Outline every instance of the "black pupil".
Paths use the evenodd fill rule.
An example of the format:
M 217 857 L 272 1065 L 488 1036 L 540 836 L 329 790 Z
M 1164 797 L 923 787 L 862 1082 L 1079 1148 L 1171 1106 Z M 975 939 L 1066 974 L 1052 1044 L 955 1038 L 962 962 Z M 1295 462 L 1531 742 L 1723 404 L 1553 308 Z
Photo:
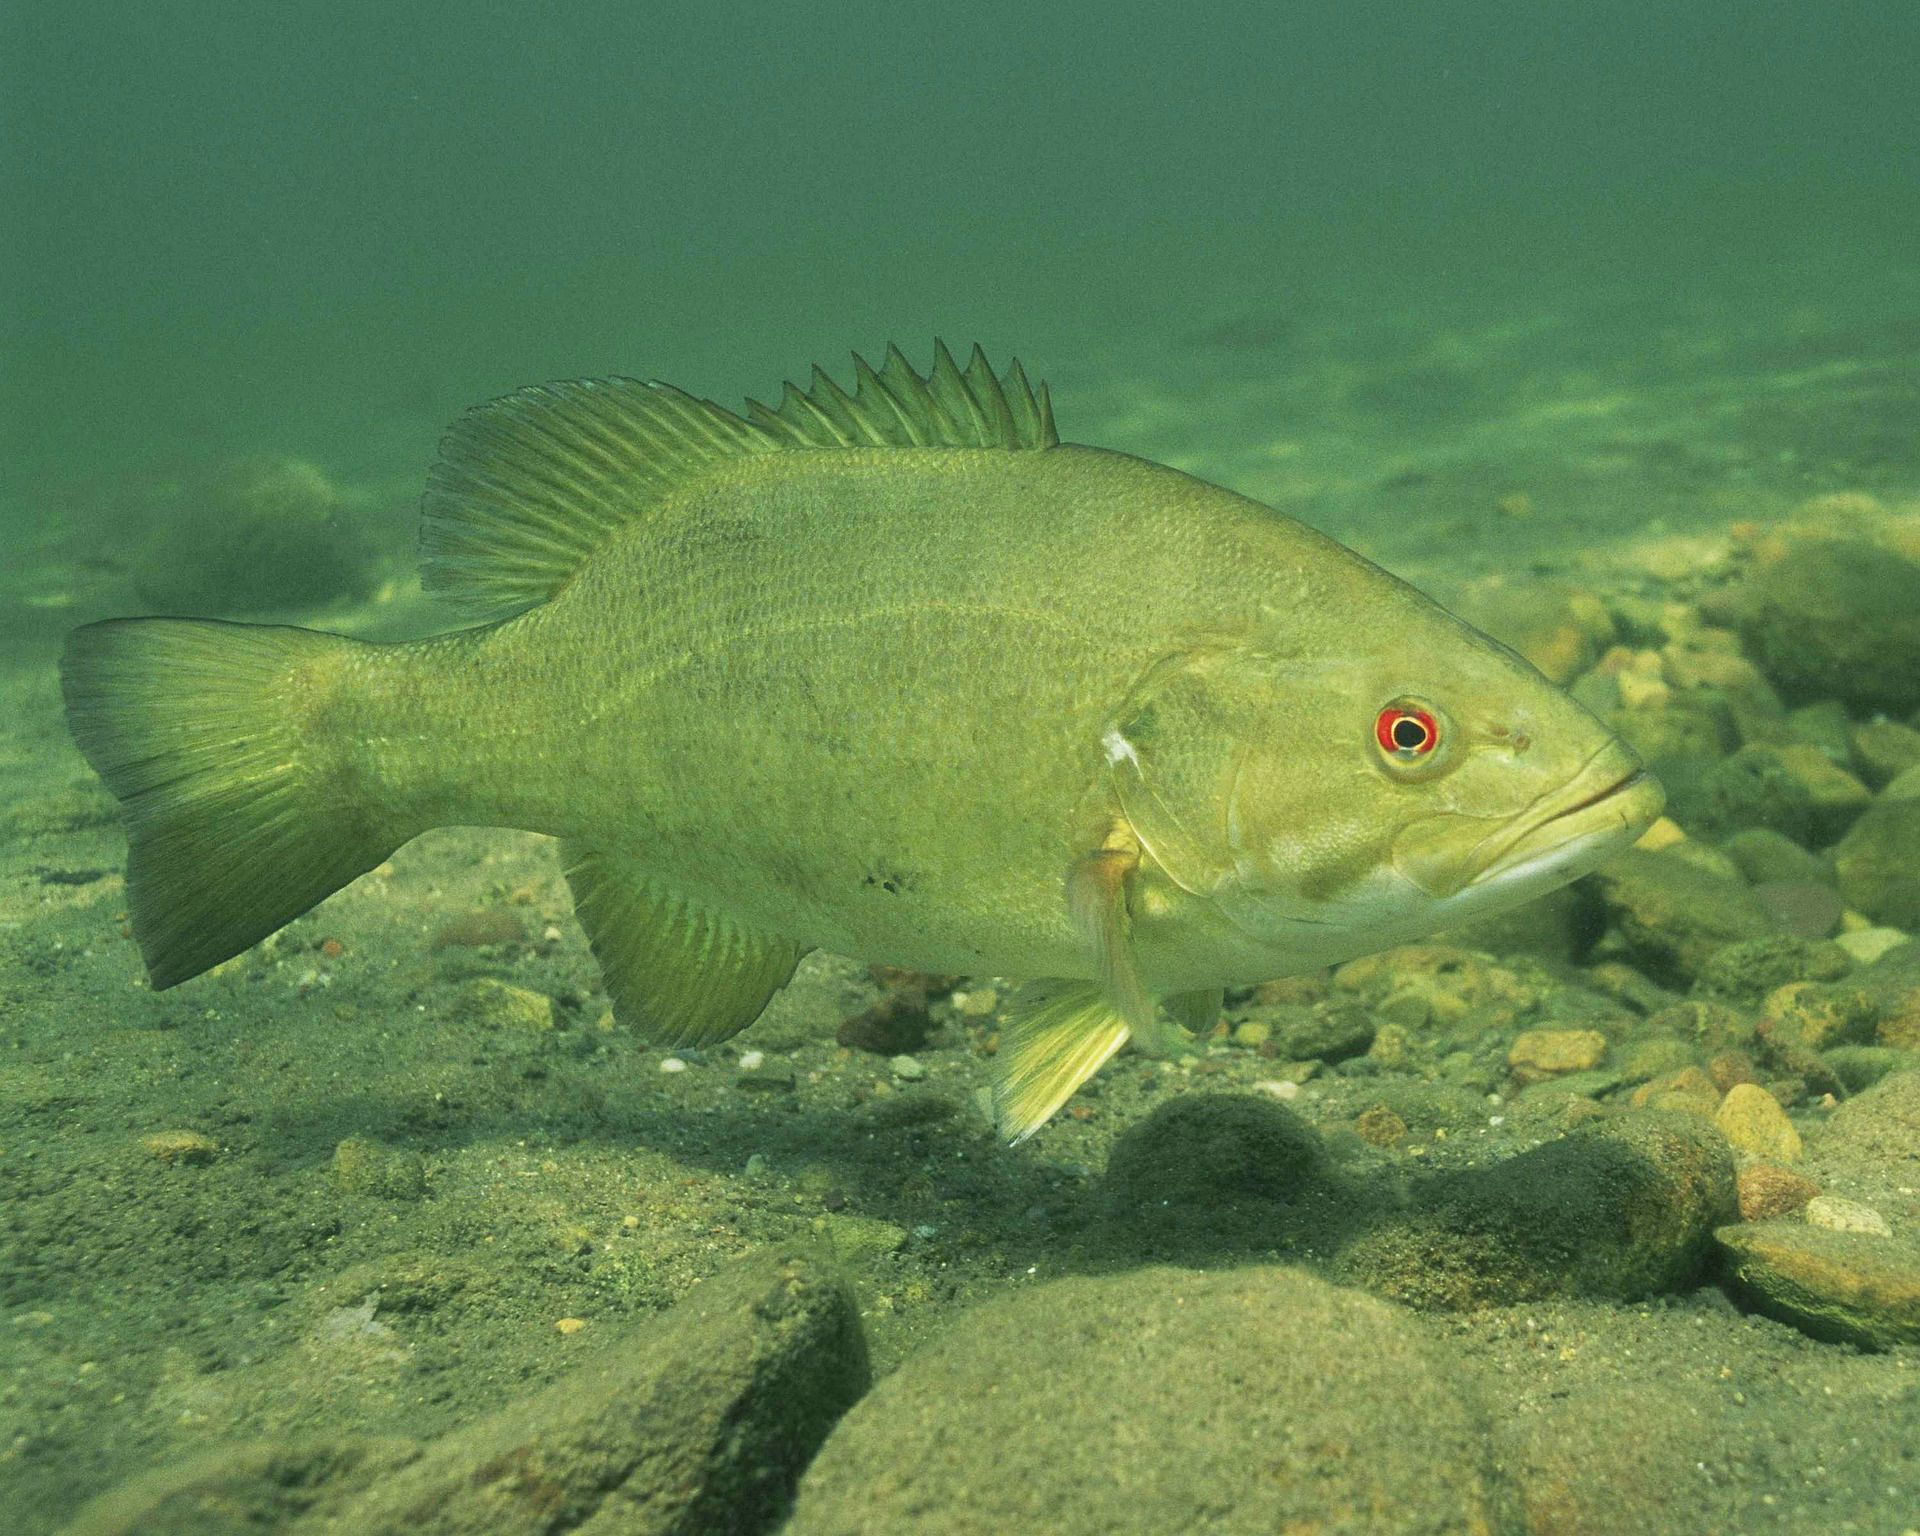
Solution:
M 1402 751 L 1412 751 L 1424 746 L 1428 736 L 1427 728 L 1414 717 L 1403 717 L 1394 723 L 1391 729 L 1391 736 L 1396 748 Z

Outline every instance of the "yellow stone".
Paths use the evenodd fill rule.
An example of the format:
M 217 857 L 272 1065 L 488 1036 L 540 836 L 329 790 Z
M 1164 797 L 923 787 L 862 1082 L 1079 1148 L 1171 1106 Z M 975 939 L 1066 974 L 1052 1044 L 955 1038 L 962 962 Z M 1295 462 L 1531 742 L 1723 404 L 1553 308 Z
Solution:
M 1508 1053 L 1507 1060 L 1516 1077 L 1528 1083 L 1560 1074 L 1589 1070 L 1599 1065 L 1606 1052 L 1606 1037 L 1594 1030 L 1534 1029 L 1518 1035 Z
M 141 1145 L 148 1154 L 166 1164 L 198 1165 L 212 1161 L 219 1149 L 214 1140 L 200 1133 L 188 1130 L 174 1129 L 150 1134 L 142 1138 Z
M 1685 841 L 1685 834 L 1673 819 L 1663 816 L 1654 821 L 1638 840 L 1634 846 L 1647 851 L 1657 851 Z
M 571 1316 L 562 1318 L 556 1321 L 555 1327 L 562 1335 L 571 1335 L 579 1332 L 587 1326 L 586 1321 L 580 1318 Z
M 1756 1084 L 1741 1083 L 1728 1090 L 1715 1116 L 1716 1123 L 1732 1145 L 1739 1151 L 1776 1163 L 1789 1163 L 1798 1159 L 1802 1148 L 1801 1138 L 1783 1108 L 1770 1092 Z

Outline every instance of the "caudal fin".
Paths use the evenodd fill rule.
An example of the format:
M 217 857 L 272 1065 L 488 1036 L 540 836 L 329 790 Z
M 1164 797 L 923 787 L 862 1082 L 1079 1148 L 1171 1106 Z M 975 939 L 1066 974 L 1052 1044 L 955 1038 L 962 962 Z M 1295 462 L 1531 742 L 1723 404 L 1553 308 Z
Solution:
M 383 832 L 360 809 L 344 803 L 329 757 L 303 738 L 303 725 L 333 668 L 358 642 L 309 630 L 177 619 L 131 619 L 89 624 L 70 635 L 60 668 L 70 727 L 81 750 L 123 807 L 129 844 L 127 883 L 131 923 L 155 989 L 171 987 L 250 947 L 384 859 L 402 839 Z

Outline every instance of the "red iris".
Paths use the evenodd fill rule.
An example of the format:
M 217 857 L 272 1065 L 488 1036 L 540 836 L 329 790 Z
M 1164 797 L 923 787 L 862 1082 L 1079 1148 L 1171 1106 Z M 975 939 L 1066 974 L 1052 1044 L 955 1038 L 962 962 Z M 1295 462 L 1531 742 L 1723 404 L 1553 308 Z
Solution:
M 1438 726 L 1434 716 L 1423 709 L 1400 705 L 1390 705 L 1382 710 L 1376 719 L 1376 738 L 1382 750 L 1397 760 L 1408 761 L 1422 757 L 1433 751 L 1438 742 Z

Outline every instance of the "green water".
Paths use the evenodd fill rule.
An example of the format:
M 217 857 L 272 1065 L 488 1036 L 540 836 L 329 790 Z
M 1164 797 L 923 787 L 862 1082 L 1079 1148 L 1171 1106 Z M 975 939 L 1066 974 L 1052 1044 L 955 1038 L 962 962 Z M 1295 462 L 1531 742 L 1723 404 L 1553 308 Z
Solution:
M 1050 385 L 1063 436 L 1152 456 L 1271 503 L 1448 596 L 1492 577 L 1590 587 L 1614 603 L 1620 644 L 1659 647 L 1618 615 L 1696 599 L 1687 565 L 1724 558 L 1730 528 L 1800 517 L 1823 496 L 1910 520 L 1920 500 L 1920 12 L 1907 3 L 1158 5 L 769 6 L 20 2 L 0 13 L 0 1498 L 32 1531 L 55 1530 L 88 1498 L 153 1467 L 241 1440 L 298 1434 L 442 1434 L 562 1373 L 577 1343 L 557 1318 L 605 1331 L 654 1315 L 731 1257 L 830 1229 L 851 1270 L 879 1367 L 889 1371 L 1025 1274 L 1221 1255 L 1133 1249 L 1086 1217 L 1111 1142 L 1174 1090 L 1251 1087 L 1275 1064 L 1225 1037 L 1198 1079 L 1118 1067 L 1094 1111 L 1009 1154 L 971 1117 L 991 1018 L 950 1010 L 923 1057 L 946 1106 L 910 1136 L 875 1109 L 898 1091 L 885 1057 L 835 1047 L 835 1025 L 874 996 L 858 966 L 817 962 L 754 1035 L 798 1077 L 789 1098 L 736 1087 L 732 1048 L 680 1075 L 612 1031 L 550 847 L 518 834 L 432 833 L 232 971 L 153 995 L 122 932 L 124 844 L 109 802 L 66 738 L 52 662 L 70 625 L 160 607 L 403 634 L 447 623 L 411 585 L 414 506 L 439 433 L 465 407 L 530 382 L 613 373 L 662 378 L 730 405 L 896 340 L 923 364 L 935 336 L 1019 358 Z M 1920 1440 L 1912 1349 L 1867 1356 L 1747 1317 L 1710 1282 L 1645 1309 L 1573 1297 L 1533 1308 L 1596 1397 L 1652 1360 L 1646 1402 L 1686 1415 L 1721 1363 L 1775 1381 L 1762 1455 L 1729 1416 L 1703 1441 L 1728 1467 L 1718 1505 L 1664 1466 L 1643 1481 L 1723 1529 L 1815 1529 L 1814 1465 L 1833 1463 L 1835 1529 L 1899 1532 L 1920 1508 L 1908 1446 Z M 246 514 L 234 465 L 289 462 L 319 490 L 252 564 L 222 558 Z M 1466 1313 L 1464 1356 L 1496 1380 L 1534 1369 L 1527 1307 Z M 331 1310 L 377 1290 L 412 1297 L 394 1348 L 322 1349 Z M 491 976 L 556 999 L 558 1030 L 512 1033 L 462 1011 L 472 982 Z M 335 1156 L 354 1137 L 389 1148 L 428 1199 L 352 1183 Z M 1537 1023 L 1573 1020 L 1599 985 L 1590 966 L 1540 972 Z M 1367 1094 L 1331 1069 L 1316 1123 L 1351 1140 Z M 1903 1239 L 1920 1223 L 1909 1163 L 1877 1188 Z M 485 949 L 443 935 L 473 912 L 507 912 L 515 935 Z M 206 1164 L 164 1163 L 142 1139 L 183 1130 L 218 1148 Z M 1490 1020 L 1482 1057 L 1499 1062 L 1518 1024 Z M 1833 1445 L 1806 1401 L 1848 1405 Z M 1416 1053 L 1407 1081 L 1446 1075 Z

